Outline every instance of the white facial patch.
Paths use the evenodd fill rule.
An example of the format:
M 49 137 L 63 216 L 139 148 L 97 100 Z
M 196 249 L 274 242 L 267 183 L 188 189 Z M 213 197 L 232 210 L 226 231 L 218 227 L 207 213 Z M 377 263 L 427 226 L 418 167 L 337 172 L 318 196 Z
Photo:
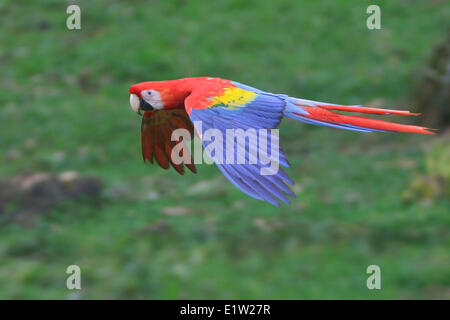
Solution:
M 139 109 L 140 103 L 138 96 L 135 94 L 130 94 L 130 105 L 132 109 L 135 113 L 138 113 Z
M 159 92 L 155 90 L 142 90 L 141 93 L 142 98 L 155 109 L 163 109 L 164 106 L 163 105 L 161 97 Z

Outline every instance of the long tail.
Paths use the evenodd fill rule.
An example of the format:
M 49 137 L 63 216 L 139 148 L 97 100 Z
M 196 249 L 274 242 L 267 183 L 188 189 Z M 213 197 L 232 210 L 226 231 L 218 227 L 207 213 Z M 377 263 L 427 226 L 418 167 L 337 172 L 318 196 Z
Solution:
M 357 106 L 345 106 L 288 97 L 284 115 L 295 120 L 317 125 L 325 126 L 354 131 L 367 132 L 377 131 L 382 132 L 402 132 L 424 134 L 435 134 L 434 129 L 411 125 L 400 124 L 357 116 L 346 115 L 329 110 L 370 114 L 395 115 L 421 115 L 419 114 L 406 111 L 372 108 Z

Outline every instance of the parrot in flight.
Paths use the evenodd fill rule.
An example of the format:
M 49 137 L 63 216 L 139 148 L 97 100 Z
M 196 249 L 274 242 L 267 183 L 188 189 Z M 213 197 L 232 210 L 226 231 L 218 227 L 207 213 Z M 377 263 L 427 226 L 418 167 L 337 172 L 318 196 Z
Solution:
M 292 97 L 284 94 L 276 94 L 260 90 L 234 81 L 213 77 L 194 77 L 165 81 L 151 81 L 134 84 L 129 88 L 131 109 L 142 116 L 141 131 L 141 142 L 143 159 L 153 163 L 153 158 L 162 168 L 167 169 L 171 166 L 180 174 L 184 174 L 184 165 L 196 174 L 196 168 L 192 161 L 184 161 L 177 163 L 171 158 L 172 150 L 177 144 L 171 138 L 173 130 L 186 129 L 192 136 L 196 131 L 205 149 L 207 145 L 202 136 L 206 129 L 216 129 L 226 135 L 227 129 L 269 129 L 276 129 L 284 117 L 310 124 L 361 132 L 400 132 L 424 134 L 434 134 L 433 129 L 410 125 L 400 124 L 340 113 L 335 111 L 388 115 L 419 115 L 408 111 L 403 111 L 355 106 L 339 105 Z M 268 163 L 258 158 L 255 163 L 231 163 L 215 161 L 217 166 L 226 178 L 238 188 L 249 196 L 279 206 L 280 202 L 289 203 L 289 196 L 296 197 L 288 185 L 294 185 L 292 181 L 281 167 L 275 174 L 262 175 L 260 170 Z M 285 167 L 290 167 L 288 160 L 280 146 L 278 157 L 279 164 Z M 261 147 L 250 142 L 244 146 L 245 160 L 249 158 L 250 151 Z M 278 142 L 278 136 L 270 133 L 270 142 L 266 147 Z M 184 154 L 182 159 L 191 159 L 191 155 Z M 197 123 L 201 123 L 201 128 L 197 128 Z

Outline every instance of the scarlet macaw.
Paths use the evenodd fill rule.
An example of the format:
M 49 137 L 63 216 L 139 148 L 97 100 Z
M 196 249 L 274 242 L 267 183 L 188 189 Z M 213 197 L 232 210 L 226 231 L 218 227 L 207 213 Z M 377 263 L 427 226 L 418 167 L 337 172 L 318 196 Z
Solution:
M 184 174 L 183 164 L 196 174 L 195 164 L 188 161 L 179 164 L 172 162 L 171 153 L 177 142 L 171 140 L 171 133 L 178 128 L 185 128 L 193 135 L 194 129 L 193 122 L 201 121 L 202 128 L 195 128 L 201 138 L 205 129 L 219 129 L 226 136 L 226 129 L 272 129 L 278 127 L 283 116 L 306 123 L 361 132 L 403 132 L 425 134 L 433 134 L 430 129 L 418 126 L 399 124 L 356 116 L 345 115 L 330 110 L 371 114 L 418 115 L 408 111 L 404 111 L 340 105 L 296 98 L 281 94 L 269 93 L 234 81 L 210 77 L 198 77 L 164 81 L 152 81 L 135 84 L 130 87 L 130 104 L 133 110 L 140 114 L 144 110 L 141 128 L 141 141 L 143 158 L 153 163 L 153 157 L 162 168 L 167 169 L 172 165 L 178 173 Z M 258 159 L 256 163 L 232 164 L 215 162 L 219 169 L 235 186 L 251 197 L 278 205 L 280 200 L 288 204 L 289 201 L 285 194 L 296 197 L 287 184 L 293 185 L 293 182 L 281 168 L 274 175 L 260 175 L 260 169 L 266 165 Z M 289 168 L 287 158 L 280 148 L 279 157 L 279 164 Z M 259 145 L 245 146 L 246 159 L 251 148 L 258 149 Z M 272 134 L 270 139 L 278 139 Z M 207 146 L 202 138 L 203 147 Z

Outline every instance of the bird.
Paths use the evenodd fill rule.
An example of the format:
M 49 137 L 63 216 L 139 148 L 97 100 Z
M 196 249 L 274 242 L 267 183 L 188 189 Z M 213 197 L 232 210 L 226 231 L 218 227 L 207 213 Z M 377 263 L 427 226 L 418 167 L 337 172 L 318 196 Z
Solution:
M 184 130 L 192 136 L 196 134 L 201 140 L 204 150 L 208 148 L 206 136 L 208 129 L 226 135 L 228 130 L 268 130 L 266 147 L 279 145 L 279 137 L 275 131 L 284 117 L 310 124 L 360 132 L 401 132 L 434 135 L 434 129 L 419 126 L 394 123 L 355 115 L 349 115 L 341 112 L 380 115 L 420 115 L 407 111 L 376 108 L 357 105 L 340 105 L 293 97 L 285 94 L 270 93 L 238 82 L 215 77 L 190 77 L 172 80 L 140 82 L 129 87 L 131 109 L 142 116 L 141 127 L 141 143 L 143 160 L 153 163 L 153 158 L 164 170 L 172 167 L 183 176 L 186 167 L 194 173 L 198 173 L 189 148 L 182 148 L 177 151 L 182 161 L 173 161 L 174 148 L 179 148 L 176 141 L 172 141 L 172 134 L 178 129 Z M 252 132 L 244 142 L 235 140 L 227 146 L 224 142 L 217 142 L 226 149 L 232 149 L 232 161 L 225 161 L 211 150 L 208 154 L 212 158 L 223 175 L 236 187 L 249 196 L 278 206 L 282 203 L 290 203 L 290 197 L 296 197 L 291 187 L 294 183 L 280 166 L 289 168 L 290 164 L 281 146 L 275 152 L 278 157 L 268 160 L 263 156 L 252 158 L 254 162 L 249 161 L 252 154 L 260 152 L 263 144 L 251 139 Z M 277 169 L 269 174 L 262 174 L 262 170 L 273 164 L 274 161 Z M 234 160 L 240 156 L 241 162 Z M 182 141 L 184 147 L 187 141 Z

